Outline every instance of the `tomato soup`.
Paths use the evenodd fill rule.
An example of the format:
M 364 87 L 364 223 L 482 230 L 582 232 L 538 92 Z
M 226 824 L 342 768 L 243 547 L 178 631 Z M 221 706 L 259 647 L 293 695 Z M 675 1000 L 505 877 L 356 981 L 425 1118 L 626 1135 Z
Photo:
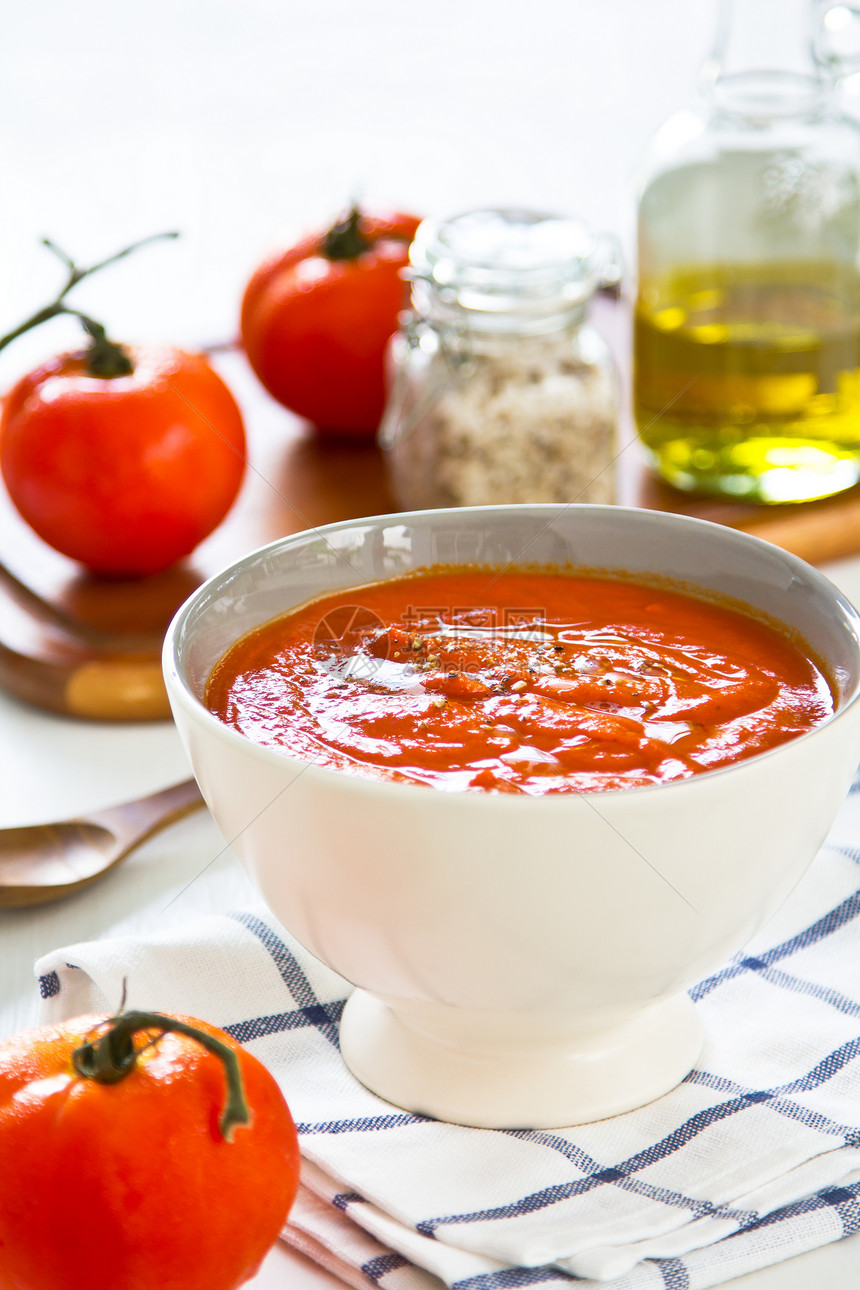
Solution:
M 215 666 L 204 699 L 213 713 L 255 742 L 315 764 L 366 777 L 430 785 L 440 789 L 533 794 L 613 790 L 683 779 L 775 747 L 821 723 L 834 711 L 833 695 L 824 674 L 787 635 L 737 609 L 680 592 L 630 581 L 524 570 L 452 570 L 439 567 L 388 582 L 353 588 L 309 603 L 239 639 Z

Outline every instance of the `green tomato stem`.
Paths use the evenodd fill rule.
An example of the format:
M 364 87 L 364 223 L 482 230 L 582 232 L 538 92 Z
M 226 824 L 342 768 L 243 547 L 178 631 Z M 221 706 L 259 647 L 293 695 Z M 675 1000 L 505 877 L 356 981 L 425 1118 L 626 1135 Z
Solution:
M 250 1114 L 244 1092 L 240 1066 L 236 1052 L 217 1038 L 196 1027 L 164 1014 L 133 1010 L 108 1018 L 106 1028 L 96 1039 L 87 1042 L 72 1053 L 72 1061 L 75 1071 L 84 1078 L 107 1084 L 118 1083 L 134 1069 L 138 1056 L 133 1037 L 141 1031 L 156 1029 L 163 1033 L 174 1032 L 193 1038 L 222 1061 L 227 1081 L 227 1100 L 218 1124 L 224 1140 L 232 1141 L 234 1128 L 250 1123 Z
M 328 260 L 349 260 L 357 258 L 372 247 L 372 243 L 364 233 L 361 227 L 361 213 L 357 205 L 353 204 L 349 211 L 327 230 L 322 240 L 322 252 Z
M 94 320 L 76 310 L 66 309 L 64 312 L 77 316 L 92 340 L 85 355 L 89 374 L 96 377 L 111 379 L 118 376 L 130 375 L 134 369 L 131 359 L 123 346 L 108 339 L 104 327 Z
M 64 313 L 79 317 L 94 343 L 88 352 L 89 369 L 93 375 L 107 376 L 126 375 L 133 371 L 130 359 L 120 346 L 107 340 L 104 327 L 79 311 L 69 308 L 64 302 L 65 296 L 77 283 L 153 241 L 178 237 L 178 233 L 174 231 L 152 235 L 140 240 L 87 268 L 81 268 L 63 251 L 49 239 L 43 239 L 43 244 L 61 259 L 68 269 L 67 281 L 54 300 L 36 312 L 15 328 L 0 338 L 0 351 L 20 336 L 54 317 Z

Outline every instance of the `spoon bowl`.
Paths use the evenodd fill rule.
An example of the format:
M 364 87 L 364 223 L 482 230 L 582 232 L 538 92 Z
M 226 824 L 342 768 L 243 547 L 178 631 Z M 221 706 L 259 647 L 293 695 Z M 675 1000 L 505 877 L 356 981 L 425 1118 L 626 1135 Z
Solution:
M 203 799 L 194 780 L 188 780 L 150 795 L 69 820 L 0 829 L 0 908 L 20 908 L 46 903 L 81 890 L 99 879 L 146 839 L 203 806 Z

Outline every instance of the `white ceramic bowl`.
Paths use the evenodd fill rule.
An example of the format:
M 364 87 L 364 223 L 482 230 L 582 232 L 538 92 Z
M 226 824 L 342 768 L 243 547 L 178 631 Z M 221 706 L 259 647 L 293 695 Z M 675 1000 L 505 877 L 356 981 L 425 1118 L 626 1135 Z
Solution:
M 406 513 L 342 523 L 288 537 L 248 555 L 201 587 L 178 613 L 167 635 L 163 665 L 175 719 L 210 811 L 278 919 L 309 951 L 355 985 L 341 1023 L 341 1047 L 346 1064 L 366 1085 L 396 1105 L 452 1121 L 485 1126 L 557 1126 L 592 1120 L 633 1108 L 669 1091 L 694 1065 L 702 1040 L 699 1016 L 685 990 L 737 952 L 789 894 L 821 845 L 860 758 L 860 619 L 851 604 L 816 570 L 769 544 L 713 524 L 650 511 L 573 505 L 475 508 Z M 752 606 L 797 631 L 827 668 L 840 698 L 835 717 L 791 742 L 740 763 L 682 781 L 610 793 L 532 797 L 477 792 L 459 793 L 365 778 L 313 766 L 256 745 L 206 711 L 200 699 L 211 667 L 237 636 L 310 598 L 437 563 L 510 563 L 574 566 L 679 579 Z

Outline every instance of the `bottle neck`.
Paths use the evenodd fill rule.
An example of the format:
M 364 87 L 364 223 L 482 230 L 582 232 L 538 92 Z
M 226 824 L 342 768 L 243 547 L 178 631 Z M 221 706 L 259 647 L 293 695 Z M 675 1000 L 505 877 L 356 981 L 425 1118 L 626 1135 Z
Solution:
M 732 115 L 760 122 L 813 114 L 822 107 L 830 92 L 831 82 L 813 56 L 814 0 L 721 0 L 717 35 L 713 49 L 702 70 L 702 88 L 715 107 Z

